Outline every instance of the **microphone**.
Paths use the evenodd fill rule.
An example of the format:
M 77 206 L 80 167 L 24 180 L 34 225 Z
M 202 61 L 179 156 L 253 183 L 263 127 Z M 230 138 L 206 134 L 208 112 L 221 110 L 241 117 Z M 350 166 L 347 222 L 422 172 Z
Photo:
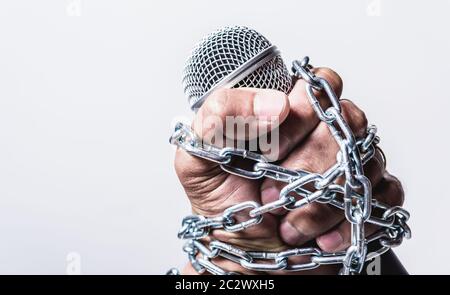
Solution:
M 233 26 L 220 29 L 210 34 L 200 41 L 194 48 L 184 67 L 182 81 L 184 92 L 193 111 L 198 110 L 208 95 L 218 88 L 249 87 L 278 90 L 287 94 L 292 89 L 292 79 L 284 63 L 276 46 L 271 44 L 264 36 L 252 29 L 241 26 Z

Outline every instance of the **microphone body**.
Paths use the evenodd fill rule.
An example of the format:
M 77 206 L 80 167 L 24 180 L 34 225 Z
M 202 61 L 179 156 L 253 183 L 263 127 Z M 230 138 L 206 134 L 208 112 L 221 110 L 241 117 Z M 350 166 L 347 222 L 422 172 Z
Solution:
M 254 30 L 240 26 L 221 28 L 207 36 L 195 46 L 184 68 L 182 81 L 184 92 L 188 99 L 191 109 L 195 111 L 199 108 L 210 93 L 219 88 L 248 87 L 279 90 L 285 93 L 291 92 L 292 84 L 292 79 L 284 63 L 276 46 L 272 45 L 266 38 Z

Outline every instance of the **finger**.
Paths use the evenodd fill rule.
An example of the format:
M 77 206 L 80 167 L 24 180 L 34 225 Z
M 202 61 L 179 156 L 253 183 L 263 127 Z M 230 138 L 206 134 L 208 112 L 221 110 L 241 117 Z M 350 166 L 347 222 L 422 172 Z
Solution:
M 316 240 L 317 244 L 323 251 L 330 252 L 335 252 L 344 250 L 348 248 L 351 244 L 351 224 L 346 220 L 340 223 L 336 228 L 320 236 Z M 378 228 L 375 224 L 366 223 L 364 226 L 365 235 L 369 236 L 375 232 Z
M 341 102 L 342 110 L 342 114 L 344 118 L 348 124 L 354 135 L 356 139 L 365 137 L 367 133 L 368 121 L 366 116 L 364 112 L 355 104 L 350 100 L 346 99 L 342 99 Z M 364 173 L 369 179 L 371 181 L 372 187 L 376 186 L 383 176 L 385 172 L 385 167 L 384 158 L 380 151 L 377 148 L 374 155 L 365 165 L 364 168 Z
M 335 140 L 331 135 L 326 123 L 321 122 L 315 128 L 291 153 L 280 165 L 290 169 L 300 169 L 313 172 L 322 173 L 332 166 L 336 161 L 336 154 L 339 148 Z M 342 100 L 342 110 L 343 116 L 354 133 L 356 137 L 361 137 L 365 135 L 367 127 L 367 118 L 362 110 L 349 100 Z M 262 203 L 268 203 L 277 200 L 280 192 L 285 184 L 272 179 L 265 179 L 261 187 L 262 195 Z M 384 165 L 381 154 L 377 151 L 375 157 L 365 166 L 366 174 L 375 185 L 379 180 L 384 171 Z M 283 212 L 281 209 L 274 212 L 279 213 Z
M 246 132 L 235 134 L 235 128 L 228 129 L 227 118 L 241 117 L 245 119 L 250 119 L 248 126 L 250 130 L 265 128 L 269 129 L 278 127 L 277 122 L 285 119 L 289 110 L 289 103 L 285 94 L 274 90 L 266 90 L 246 88 L 223 90 L 217 91 L 207 99 L 196 115 L 192 125 L 195 133 L 204 141 L 209 141 L 211 134 L 220 133 L 220 137 L 227 136 L 237 139 L 249 139 L 251 134 Z M 183 150 L 179 148 L 176 153 L 175 164 L 175 169 L 187 194 L 194 213 L 208 217 L 216 217 L 222 215 L 224 211 L 234 205 L 247 201 L 260 202 L 260 182 L 247 180 L 238 176 L 226 173 L 216 164 L 206 160 L 192 156 Z M 213 229 L 210 235 L 217 239 L 227 241 L 241 247 L 250 247 L 254 249 L 276 249 L 282 247 L 282 241 L 275 234 L 278 223 L 274 216 L 267 216 L 259 224 L 238 232 L 229 232 L 222 229 Z M 250 219 L 248 213 L 251 208 L 232 213 L 231 217 L 237 225 Z
M 365 112 L 349 99 L 342 99 L 340 103 L 341 103 L 342 115 L 346 122 L 347 122 L 355 137 L 356 138 L 360 138 L 365 136 L 366 134 L 368 124 L 368 120 L 366 116 Z
M 270 155 L 270 158 L 276 160 L 284 158 L 287 154 L 315 128 L 319 122 L 319 120 L 306 94 L 306 83 L 303 79 L 298 79 L 295 84 L 289 96 L 290 111 L 288 116 L 279 129 L 279 149 L 278 154 Z M 316 76 L 327 80 L 338 97 L 341 95 L 343 86 L 342 80 L 338 74 L 329 68 L 316 68 L 314 71 Z M 323 109 L 326 109 L 331 103 L 324 91 L 314 91 Z
M 375 152 L 374 156 L 364 165 L 364 173 L 366 177 L 370 180 L 372 187 L 376 187 L 382 180 L 386 171 L 385 168 L 385 164 L 383 158 L 383 156 L 379 150 L 377 149 Z
M 373 198 L 381 202 L 390 206 L 400 206 L 403 204 L 404 194 L 402 186 L 399 180 L 393 176 L 387 173 L 385 174 L 377 186 L 373 189 Z M 339 226 L 323 235 L 319 236 L 316 240 L 317 243 L 322 250 L 333 252 L 342 250 L 346 248 L 350 245 L 351 237 L 351 227 L 349 222 L 343 221 Z M 373 224 L 367 223 L 365 225 L 365 235 L 369 236 L 377 231 L 379 227 Z
M 194 195 L 206 195 L 216 189 L 219 183 L 223 182 L 227 176 L 222 170 L 219 165 L 213 162 L 200 158 L 191 155 L 181 148 L 176 148 L 174 164 L 175 171 L 188 196 L 196 197 Z
M 336 208 L 325 204 L 311 203 L 306 206 L 294 211 L 288 213 L 280 227 L 280 235 L 285 242 L 292 245 L 299 245 L 324 233 L 328 231 L 344 220 L 344 216 L 342 210 Z M 365 168 L 366 174 L 376 188 L 378 183 L 383 182 L 382 177 L 384 170 L 384 166 L 378 158 L 381 155 L 375 155 L 373 159 L 369 161 Z M 338 240 L 334 243 L 339 243 L 339 236 L 334 235 L 330 239 Z M 380 194 L 388 198 L 390 194 L 380 192 Z M 381 186 L 387 186 L 382 183 Z M 385 198 L 378 197 L 383 200 Z
M 280 226 L 280 237 L 287 243 L 293 245 L 299 245 L 326 232 L 343 220 L 342 212 L 325 204 L 313 203 L 288 213 Z M 334 138 L 330 134 L 327 124 L 322 121 L 309 135 L 305 140 L 296 147 L 282 163 L 282 166 L 291 169 L 299 169 L 322 174 L 336 163 L 336 157 L 339 147 Z M 365 114 L 350 101 L 344 100 L 342 106 L 342 113 L 349 126 L 358 138 L 366 133 L 367 126 L 367 120 Z M 262 202 L 266 204 L 277 200 L 281 191 L 285 184 L 276 181 L 271 179 L 266 179 L 262 185 Z M 366 168 L 366 174 L 373 183 L 377 183 L 384 171 L 384 166 L 380 161 L 375 158 L 369 162 Z M 280 214 L 283 210 L 278 210 L 276 213 Z M 343 183 L 342 179 L 337 182 Z
M 296 246 L 301 245 L 328 231 L 343 220 L 344 216 L 340 210 L 323 204 L 313 203 L 288 213 L 283 220 L 279 228 L 280 236 L 285 243 Z
M 374 198 L 379 201 L 390 206 L 390 207 L 397 206 L 402 206 L 404 202 L 404 192 L 403 187 L 399 179 L 387 172 L 385 172 L 381 180 L 378 185 L 374 187 L 373 194 Z
M 343 211 L 327 204 L 311 203 L 304 207 L 288 213 L 286 217 L 283 221 L 280 227 L 280 234 L 284 242 L 293 245 L 300 245 L 305 242 L 315 238 L 323 234 L 331 229 L 344 220 Z M 375 155 L 373 159 L 365 166 L 366 174 L 377 189 L 380 183 L 384 187 L 383 176 L 384 166 L 378 159 L 379 155 Z M 379 197 L 380 201 L 392 195 L 391 193 L 379 192 L 375 197 Z M 328 238 L 335 243 L 343 242 L 339 240 L 340 236 L 335 235 Z M 368 230 L 372 230 L 373 227 L 369 226 Z M 394 203 L 392 199 L 390 203 Z
M 224 143 L 219 141 L 223 139 L 223 135 L 227 132 L 230 137 L 241 138 L 245 138 L 256 133 L 278 127 L 278 121 L 281 122 L 286 118 L 289 111 L 289 103 L 286 95 L 281 92 L 273 90 L 248 88 L 238 88 L 236 89 L 221 89 L 211 94 L 199 110 L 194 119 L 193 124 L 193 128 L 197 135 L 204 141 L 208 143 L 217 145 L 223 147 Z M 222 172 L 216 163 L 200 158 L 192 156 L 185 151 L 178 148 L 175 155 L 175 160 L 174 164 L 177 175 L 187 189 L 189 181 L 200 181 L 210 179 L 217 179 Z M 225 130 L 227 118 L 240 117 L 248 120 L 249 124 L 248 132 L 234 134 L 234 128 Z M 203 191 L 207 192 L 218 186 L 216 182 L 210 182 L 203 182 Z M 196 184 L 191 187 L 198 187 Z
M 209 96 L 197 113 L 193 122 L 193 128 L 196 134 L 201 137 L 204 141 L 213 141 L 210 139 L 219 139 L 223 136 L 236 140 L 244 140 L 256 138 L 262 133 L 266 133 L 273 129 L 278 127 L 280 123 L 285 120 L 289 112 L 289 102 L 286 95 L 279 91 L 268 89 L 244 88 L 237 88 L 233 89 L 219 89 Z
M 303 170 L 313 172 L 322 173 L 336 162 L 336 154 L 339 148 L 335 141 L 331 137 L 329 134 L 328 128 L 325 123 L 320 123 L 310 135 L 293 151 L 289 155 L 280 165 L 288 169 L 295 170 Z M 265 204 L 278 200 L 281 190 L 286 184 L 272 179 L 266 178 L 261 186 L 261 201 Z M 284 213 L 284 210 L 276 210 L 275 214 Z

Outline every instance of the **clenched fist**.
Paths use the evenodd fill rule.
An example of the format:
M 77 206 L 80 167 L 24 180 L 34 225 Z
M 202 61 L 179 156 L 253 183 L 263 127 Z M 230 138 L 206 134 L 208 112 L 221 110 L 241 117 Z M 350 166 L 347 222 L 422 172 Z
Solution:
M 272 161 L 278 161 L 277 164 L 292 170 L 304 170 L 312 172 L 322 173 L 336 163 L 336 154 L 339 149 L 326 124 L 319 120 L 308 99 L 305 90 L 305 81 L 299 79 L 289 95 L 273 90 L 247 88 L 225 89 L 218 90 L 209 96 L 197 113 L 192 124 L 192 128 L 198 137 L 208 142 L 215 139 L 212 143 L 220 147 L 258 140 L 261 135 L 277 137 L 277 148 L 260 151 Z M 324 251 L 333 252 L 346 249 L 350 243 L 350 224 L 346 221 L 342 210 L 327 204 L 313 203 L 293 211 L 281 209 L 265 214 L 261 223 L 241 231 L 232 233 L 219 229 L 212 230 L 212 238 L 249 250 L 279 251 L 308 244 L 315 243 Z M 192 156 L 179 147 L 176 152 L 175 165 L 176 171 L 191 203 L 193 213 L 209 217 L 219 216 L 230 206 L 246 201 L 255 201 L 262 204 L 267 204 L 278 199 L 281 190 L 285 184 L 271 179 L 251 180 L 224 172 L 218 164 Z M 396 178 L 386 172 L 383 156 L 378 149 L 376 154 L 364 167 L 365 175 L 371 180 L 373 198 L 392 206 L 402 205 L 404 196 L 401 184 Z M 365 137 L 367 121 L 365 113 L 349 100 L 341 99 L 342 114 L 357 138 Z M 316 68 L 315 75 L 326 79 L 339 97 L 342 92 L 342 79 L 333 71 L 326 68 Z M 216 257 L 214 262 L 225 269 L 243 273 L 252 273 L 235 263 Z M 238 130 L 226 123 L 227 118 L 252 118 L 245 130 Z M 335 274 L 339 269 L 335 266 L 328 265 L 305 273 L 314 273 Z M 330 102 L 324 93 L 315 92 L 323 109 L 327 108 Z M 366 224 L 366 235 L 370 235 L 377 229 L 375 225 Z M 183 273 L 195 273 L 189 264 Z M 297 263 L 301 263 L 303 257 L 295 257 Z

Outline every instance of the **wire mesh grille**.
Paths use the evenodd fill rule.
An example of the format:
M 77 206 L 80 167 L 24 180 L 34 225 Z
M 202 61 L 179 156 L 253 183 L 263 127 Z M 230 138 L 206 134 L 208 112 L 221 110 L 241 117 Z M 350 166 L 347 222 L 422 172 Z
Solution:
M 215 32 L 209 35 L 200 42 L 193 50 L 191 55 L 188 59 L 184 68 L 182 80 L 184 91 L 192 107 L 204 94 L 224 78 L 257 54 L 271 46 L 271 43 L 263 36 L 254 30 L 240 26 L 226 27 Z M 288 93 L 291 88 L 292 81 L 288 71 L 283 61 L 280 56 L 276 56 L 255 71 L 250 74 L 233 87 L 250 87 L 270 89 L 274 89 Z

